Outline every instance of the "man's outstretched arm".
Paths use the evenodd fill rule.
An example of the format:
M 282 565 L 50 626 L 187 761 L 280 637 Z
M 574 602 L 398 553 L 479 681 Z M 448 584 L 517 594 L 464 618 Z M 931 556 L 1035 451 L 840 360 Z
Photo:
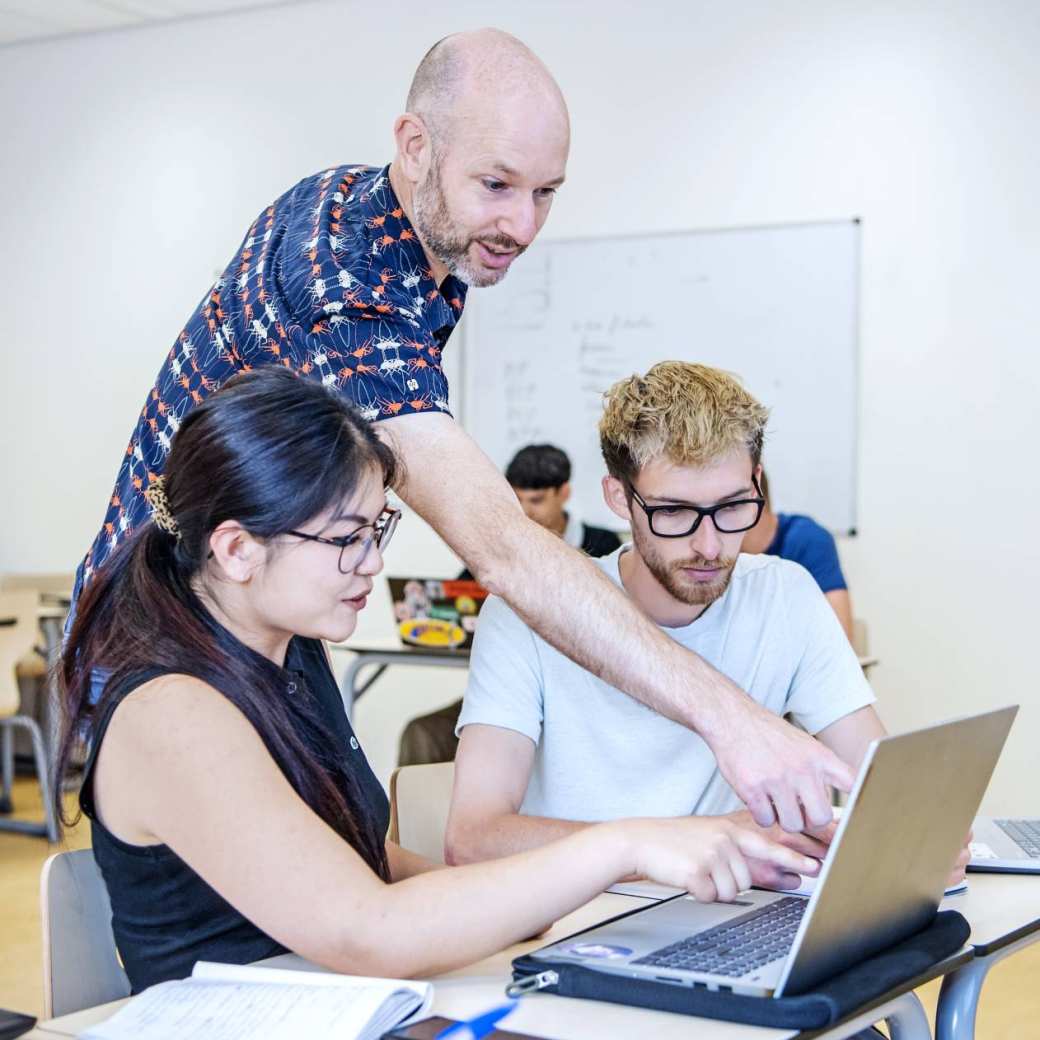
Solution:
M 777 820 L 789 832 L 824 824 L 831 816 L 829 786 L 848 791 L 854 778 L 846 765 L 828 749 L 761 708 L 725 676 L 658 630 L 592 562 L 558 538 L 526 518 L 507 482 L 473 440 L 447 415 L 429 414 L 397 417 L 377 423 L 375 429 L 392 444 L 403 461 L 406 472 L 395 490 L 431 525 L 490 591 L 501 596 L 536 633 L 577 663 L 654 710 L 698 732 L 710 746 L 722 772 L 762 826 Z
M 534 741 L 522 733 L 495 725 L 469 724 L 463 730 L 455 768 L 455 785 L 445 841 L 446 862 L 458 865 L 502 857 L 534 849 L 594 825 L 573 820 L 523 815 L 519 813 L 530 777 L 535 753 Z M 833 822 L 818 836 L 784 833 L 778 826 L 760 830 L 745 812 L 727 814 L 732 823 L 822 861 L 834 830 Z M 801 882 L 800 876 L 760 860 L 748 859 L 754 884 L 777 888 L 796 888 Z

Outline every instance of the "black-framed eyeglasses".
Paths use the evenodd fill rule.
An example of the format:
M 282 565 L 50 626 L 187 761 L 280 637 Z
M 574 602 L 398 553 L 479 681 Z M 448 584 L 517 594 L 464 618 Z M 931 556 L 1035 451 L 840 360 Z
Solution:
M 290 530 L 286 534 L 302 539 L 328 545 L 338 546 L 340 550 L 338 562 L 339 571 L 344 574 L 349 574 L 361 564 L 374 544 L 381 552 L 386 550 L 401 517 L 401 511 L 386 507 L 373 523 L 364 525 L 347 535 L 331 538 Z M 372 532 L 366 536 L 365 531 Z
M 672 504 L 651 506 L 645 502 L 633 485 L 629 482 L 629 488 L 633 496 L 647 516 L 651 532 L 659 537 L 668 538 L 686 537 L 695 533 L 705 517 L 710 517 L 717 531 L 721 533 L 738 533 L 749 530 L 757 524 L 765 504 L 757 480 L 753 477 L 753 485 L 757 493 L 756 497 L 723 502 L 711 507 Z

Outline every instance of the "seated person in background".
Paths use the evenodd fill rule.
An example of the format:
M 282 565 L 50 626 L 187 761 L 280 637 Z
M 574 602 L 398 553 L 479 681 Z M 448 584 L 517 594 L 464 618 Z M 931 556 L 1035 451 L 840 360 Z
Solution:
M 743 551 L 750 554 L 764 553 L 795 561 L 805 567 L 816 581 L 837 616 L 848 638 L 853 639 L 853 615 L 848 587 L 842 571 L 835 540 L 830 532 L 808 516 L 796 514 L 773 513 L 767 476 L 763 470 L 760 483 L 765 502 L 762 516 L 755 528 L 748 532 L 743 544 Z
M 72 747 L 82 735 L 91 745 L 79 802 L 91 821 L 93 850 L 110 897 L 114 938 L 134 991 L 189 974 L 197 959 L 245 964 L 289 949 L 335 972 L 408 978 L 459 968 L 531 935 L 633 871 L 686 887 L 702 899 L 732 899 L 749 878 L 747 857 L 765 858 L 778 869 L 803 869 L 812 861 L 758 833 L 723 820 L 644 820 L 602 825 L 525 855 L 471 867 L 446 869 L 385 840 L 390 809 L 346 716 L 321 640 L 341 641 L 351 635 L 400 514 L 388 508 L 384 489 L 394 478 L 396 459 L 361 417 L 325 387 L 270 366 L 231 380 L 186 417 L 175 435 L 163 474 L 147 490 L 154 515 L 108 558 L 81 597 L 61 663 L 64 726 L 56 785 L 58 809 Z M 108 673 L 97 704 L 90 699 L 92 669 Z
M 727 373 L 700 365 L 671 361 L 617 383 L 609 392 L 599 428 L 607 471 L 603 484 L 605 502 L 632 531 L 633 542 L 597 563 L 658 625 L 739 684 L 767 709 L 794 719 L 855 768 L 871 742 L 885 732 L 873 706 L 875 698 L 836 619 L 813 580 L 801 566 L 776 557 L 741 555 L 742 543 L 765 507 L 758 481 L 767 410 Z M 710 749 L 698 735 L 640 705 L 563 656 L 534 633 L 500 598 L 490 598 L 482 609 L 459 727 L 461 736 L 446 844 L 449 863 L 473 862 L 534 848 L 556 838 L 580 832 L 590 822 L 646 815 L 664 817 L 729 815 L 745 825 L 750 817 L 720 773 Z M 756 882 L 797 884 L 764 867 Z M 823 846 L 804 836 L 803 851 L 817 854 Z
M 563 538 L 566 543 L 596 558 L 614 552 L 622 543 L 613 531 L 588 525 L 578 520 L 573 511 L 565 509 L 571 494 L 571 464 L 567 455 L 559 448 L 549 444 L 533 444 L 520 449 L 507 466 L 505 476 L 530 519 Z M 411 720 L 404 728 L 399 745 L 398 764 L 402 766 L 450 761 L 455 757 L 458 745 L 456 728 L 463 701 L 458 700 L 443 708 Z M 465 569 L 459 578 L 472 579 L 471 573 Z
M 506 468 L 505 475 L 528 517 L 563 538 L 566 543 L 594 557 L 600 557 L 615 551 L 621 543 L 617 534 L 609 530 L 585 524 L 573 512 L 566 509 L 571 495 L 571 464 L 567 455 L 560 449 L 550 444 L 532 444 L 518 451 Z
M 585 524 L 573 512 L 566 509 L 571 496 L 571 461 L 564 451 L 552 444 L 531 444 L 519 450 L 506 467 L 505 476 L 517 497 L 528 518 L 561 537 L 567 544 L 580 549 L 593 558 L 604 556 L 616 550 L 621 544 L 620 538 L 613 531 Z M 470 578 L 469 571 L 464 571 L 460 577 Z

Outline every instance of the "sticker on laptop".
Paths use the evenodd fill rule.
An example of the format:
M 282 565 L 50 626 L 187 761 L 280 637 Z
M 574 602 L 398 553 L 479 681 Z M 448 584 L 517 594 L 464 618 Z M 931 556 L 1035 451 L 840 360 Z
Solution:
M 416 618 L 400 622 L 399 629 L 402 639 L 409 644 L 426 648 L 453 649 L 465 642 L 467 634 L 461 626 L 445 619 L 435 618 Z
M 607 959 L 627 957 L 633 954 L 633 950 L 624 946 L 594 943 L 575 943 L 559 948 L 562 954 L 591 959 Z

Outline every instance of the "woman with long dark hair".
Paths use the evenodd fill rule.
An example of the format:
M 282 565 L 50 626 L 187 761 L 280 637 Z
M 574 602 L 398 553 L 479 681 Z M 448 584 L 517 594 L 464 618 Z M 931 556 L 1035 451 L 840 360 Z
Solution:
M 730 899 L 750 883 L 746 855 L 786 870 L 813 873 L 817 862 L 722 819 L 634 820 L 600 824 L 535 851 L 487 863 L 443 869 L 387 841 L 388 805 L 348 722 L 321 640 L 341 641 L 352 633 L 399 516 L 387 507 L 385 490 L 397 476 L 394 456 L 357 414 L 325 388 L 278 369 L 238 376 L 182 420 L 162 477 L 148 489 L 154 517 L 112 555 L 82 595 L 61 663 L 65 716 L 58 780 L 78 739 L 90 742 L 79 804 L 91 820 L 94 851 L 111 898 L 115 939 L 134 990 L 189 973 L 196 959 L 246 963 L 290 949 L 335 971 L 398 977 L 429 974 L 468 963 L 532 934 L 626 875 L 637 874 L 685 887 L 702 899 Z M 91 676 L 106 676 L 100 698 L 91 694 Z

